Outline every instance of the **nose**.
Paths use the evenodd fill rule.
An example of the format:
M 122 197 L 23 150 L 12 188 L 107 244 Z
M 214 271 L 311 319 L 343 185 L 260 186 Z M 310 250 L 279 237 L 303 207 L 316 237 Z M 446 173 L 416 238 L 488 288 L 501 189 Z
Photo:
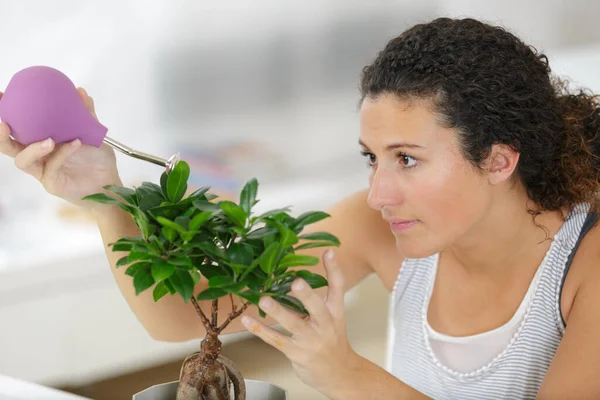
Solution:
M 392 173 L 387 171 L 383 168 L 379 168 L 371 173 L 369 181 L 370 187 L 368 198 L 367 200 L 368 204 L 373 210 L 380 211 L 386 206 L 396 206 L 401 204 L 403 196 L 400 194 L 398 178 Z

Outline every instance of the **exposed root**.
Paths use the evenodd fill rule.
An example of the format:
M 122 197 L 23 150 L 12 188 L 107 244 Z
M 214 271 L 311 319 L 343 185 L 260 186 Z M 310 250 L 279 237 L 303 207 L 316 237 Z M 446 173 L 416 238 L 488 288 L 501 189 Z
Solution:
M 231 385 L 233 388 L 234 400 L 246 400 L 246 394 L 245 383 L 241 374 L 232 361 L 220 355 L 221 345 L 216 336 L 207 336 L 202 343 L 202 350 L 188 356 L 184 361 L 181 370 L 176 400 L 231 400 Z
M 246 391 L 245 382 L 241 374 L 238 369 L 232 361 L 225 357 L 220 354 L 217 360 L 226 368 L 230 380 L 233 385 L 234 389 L 234 400 L 246 400 Z

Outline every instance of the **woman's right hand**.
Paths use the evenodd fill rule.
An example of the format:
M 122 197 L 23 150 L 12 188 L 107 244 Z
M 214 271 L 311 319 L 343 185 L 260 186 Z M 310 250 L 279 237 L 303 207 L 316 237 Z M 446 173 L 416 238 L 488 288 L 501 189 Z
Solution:
M 90 208 L 101 207 L 90 201 L 81 201 L 83 197 L 95 193 L 102 192 L 105 185 L 121 185 L 116 164 L 116 158 L 113 149 L 104 143 L 100 148 L 84 145 L 78 139 L 74 141 L 57 145 L 51 139 L 26 146 L 13 140 L 10 136 L 10 129 L 6 123 L 0 123 L 0 152 L 15 159 L 15 164 L 18 168 L 31 175 L 40 182 L 48 193 L 64 199 L 73 204 Z M 80 87 L 78 91 L 88 111 L 96 118 L 93 99 Z

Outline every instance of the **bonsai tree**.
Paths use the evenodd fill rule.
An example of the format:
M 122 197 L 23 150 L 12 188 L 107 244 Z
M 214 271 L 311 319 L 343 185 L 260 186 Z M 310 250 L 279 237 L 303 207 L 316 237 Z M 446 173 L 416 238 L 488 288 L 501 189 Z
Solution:
M 329 246 L 339 246 L 338 238 L 328 233 L 322 232 L 300 235 L 304 227 L 328 217 L 326 213 L 318 211 L 304 213 L 296 218 L 288 215 L 289 207 L 269 211 L 255 216 L 252 209 L 257 203 L 258 182 L 255 178 L 248 181 L 242 189 L 238 204 L 229 200 L 213 201 L 219 197 L 209 192 L 210 187 L 203 187 L 185 197 L 191 167 L 184 161 L 180 161 L 170 174 L 163 173 L 159 184 L 144 182 L 138 187 L 105 186 L 106 190 L 117 197 L 98 192 L 83 199 L 100 203 L 117 205 L 131 215 L 141 233 L 136 237 L 124 237 L 109 245 L 113 251 L 127 253 L 117 261 L 116 267 L 126 267 L 125 273 L 133 278 L 136 295 L 152 288 L 155 302 L 167 295 L 179 295 L 195 309 L 206 331 L 199 351 L 187 357 L 182 365 L 176 400 L 229 400 L 231 387 L 236 400 L 244 400 L 246 396 L 244 380 L 234 363 L 221 355 L 221 343 L 218 337 L 228 325 L 251 305 L 257 306 L 261 296 L 270 296 L 284 306 L 304 315 L 308 314 L 300 301 L 288 294 L 295 278 L 303 278 L 313 289 L 328 285 L 325 278 L 310 271 L 291 267 L 314 266 L 320 261 L 317 257 L 295 254 L 296 250 Z M 218 315 L 223 307 L 222 299 L 227 298 L 231 308 L 224 322 L 218 325 Z M 212 301 L 210 316 L 200 308 L 198 301 Z M 201 281 L 209 283 L 197 294 L 195 288 Z M 241 300 L 242 305 L 236 308 L 233 295 Z M 259 314 L 264 318 L 265 314 L 259 307 Z

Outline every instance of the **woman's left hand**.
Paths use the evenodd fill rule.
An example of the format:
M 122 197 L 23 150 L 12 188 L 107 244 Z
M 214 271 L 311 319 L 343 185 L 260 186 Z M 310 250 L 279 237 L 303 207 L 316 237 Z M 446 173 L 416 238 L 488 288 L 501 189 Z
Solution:
M 284 353 L 291 362 L 298 376 L 303 382 L 327 395 L 341 385 L 346 385 L 346 376 L 359 362 L 360 358 L 352 349 L 347 339 L 344 315 L 344 278 L 339 266 L 331 249 L 322 256 L 328 279 L 328 293 L 325 301 L 302 279 L 295 280 L 290 295 L 301 301 L 311 317 L 305 318 L 284 307 L 270 297 L 263 297 L 258 304 L 265 312 L 293 335 L 287 336 L 263 324 L 252 317 L 244 316 L 242 322 L 246 328 L 267 343 Z

